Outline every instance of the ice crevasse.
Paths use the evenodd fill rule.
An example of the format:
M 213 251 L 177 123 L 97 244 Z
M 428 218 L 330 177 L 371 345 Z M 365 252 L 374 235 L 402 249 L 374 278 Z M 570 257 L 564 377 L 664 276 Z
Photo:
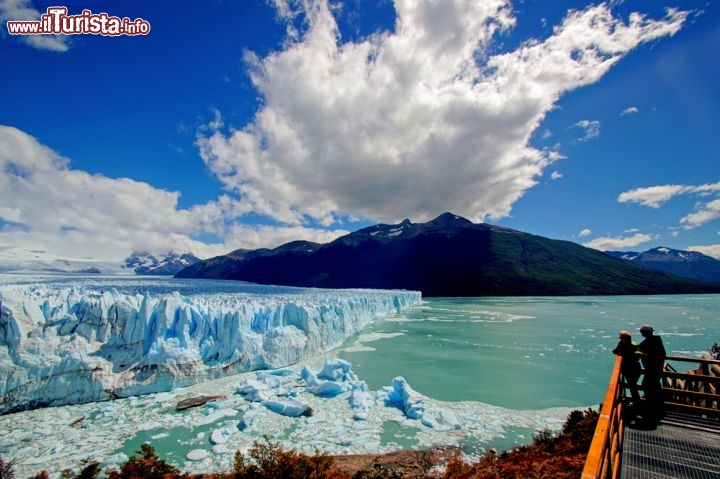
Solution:
M 168 293 L 122 293 L 115 289 L 104 290 L 80 287 L 57 288 L 40 285 L 16 285 L 3 288 L 0 297 L 0 413 L 40 407 L 97 401 L 169 390 L 232 374 L 254 370 L 279 368 L 297 363 L 306 357 L 338 346 L 343 340 L 359 331 L 373 318 L 393 313 L 421 301 L 420 292 L 375 290 L 307 290 L 299 294 L 259 294 L 235 293 L 184 295 L 176 291 Z

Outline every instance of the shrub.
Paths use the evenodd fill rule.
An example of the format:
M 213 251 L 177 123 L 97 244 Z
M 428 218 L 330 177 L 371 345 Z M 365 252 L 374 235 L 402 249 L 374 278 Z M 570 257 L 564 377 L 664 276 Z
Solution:
M 404 479 L 404 474 L 398 471 L 391 469 L 386 468 L 378 463 L 373 463 L 372 469 L 359 471 L 355 473 L 352 477 L 352 479 Z
M 599 417 L 599 412 L 591 409 L 583 411 L 573 410 L 568 416 L 562 430 L 563 434 L 569 435 L 571 440 L 576 444 L 578 448 L 588 449 L 592 440 Z
M 178 468 L 167 463 L 158 457 L 154 449 L 150 444 L 144 443 L 136 454 L 131 456 L 121 467 L 120 472 L 112 471 L 108 474 L 109 479 L 167 479 L 186 478 L 187 474 L 181 474 Z
M 547 428 L 533 435 L 533 445 L 521 447 L 515 450 L 497 455 L 490 451 L 477 463 L 472 465 L 464 463 L 460 458 L 456 457 L 449 462 L 445 474 L 445 479 L 523 479 L 527 478 L 544 479 L 575 479 L 580 477 L 599 414 L 589 409 L 585 411 L 574 411 L 569 414 L 560 434 L 555 436 Z
M 544 429 L 535 433 L 532 437 L 534 445 L 539 446 L 548 444 L 552 441 L 553 437 L 552 431 L 548 428 L 544 428 Z
M 241 452 L 236 452 L 233 470 L 235 479 L 277 479 L 292 478 L 315 479 L 343 479 L 347 476 L 332 470 L 334 463 L 333 458 L 326 454 L 316 454 L 311 456 L 293 451 L 284 451 L 278 444 L 267 441 L 263 443 L 255 442 L 249 453 L 252 462 L 247 461 Z
M 14 467 L 14 460 L 8 461 L 4 460 L 2 456 L 0 456 L 0 479 L 14 479 L 15 474 Z
M 82 461 L 85 465 L 77 476 L 75 475 L 71 469 L 66 469 L 62 471 L 61 476 L 62 479 L 96 479 L 99 477 L 101 470 L 98 461 L 89 458 Z M 39 478 L 44 472 L 48 477 L 49 475 L 47 471 L 43 471 L 34 477 Z

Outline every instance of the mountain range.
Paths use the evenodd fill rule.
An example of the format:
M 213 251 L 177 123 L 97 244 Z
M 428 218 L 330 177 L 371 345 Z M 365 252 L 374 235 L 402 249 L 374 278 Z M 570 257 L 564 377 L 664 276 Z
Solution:
M 658 247 L 643 252 L 621 251 L 606 251 L 607 254 L 630 261 L 634 263 L 682 277 L 703 282 L 720 285 L 720 260 L 695 251 L 678 250 L 665 247 Z
M 180 271 L 175 277 L 229 279 L 266 284 L 335 288 L 378 288 L 420 290 L 425 296 L 571 295 L 720 293 L 720 286 L 706 284 L 658 271 L 567 241 L 555 240 L 493 225 L 475 224 L 452 213 L 445 213 L 427 223 L 413 223 L 409 219 L 393 225 L 379 224 L 348 234 L 326 244 L 298 241 L 291 242 L 272 249 L 240 250 L 199 262 Z
M 159 258 L 146 251 L 133 251 L 131 255 L 125 259 L 124 267 L 131 270 L 138 275 L 174 275 L 183 269 L 200 261 L 200 259 L 190 253 L 178 253 L 171 251 Z
M 78 258 L 63 256 L 47 251 L 18 247 L 0 249 L 0 272 L 21 273 L 77 274 L 82 275 L 92 274 L 113 275 L 173 275 L 182 269 L 201 260 L 190 253 L 179 253 L 171 251 L 166 254 L 156 256 L 144 251 L 135 251 L 129 256 L 123 260 L 99 260 L 92 258 Z

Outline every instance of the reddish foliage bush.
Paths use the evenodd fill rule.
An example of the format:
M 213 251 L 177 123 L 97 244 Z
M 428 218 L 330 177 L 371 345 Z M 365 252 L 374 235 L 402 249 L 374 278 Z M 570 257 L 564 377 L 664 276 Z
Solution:
M 590 443 L 592 439 L 599 414 L 589 408 L 586 412 L 574 411 L 569 415 L 563 427 L 562 433 L 556 436 L 552 436 L 543 431 L 534 437 L 534 444 L 500 454 L 487 453 L 479 462 L 473 465 L 467 464 L 457 457 L 450 461 L 446 469 L 445 479 L 575 479 L 581 475 Z

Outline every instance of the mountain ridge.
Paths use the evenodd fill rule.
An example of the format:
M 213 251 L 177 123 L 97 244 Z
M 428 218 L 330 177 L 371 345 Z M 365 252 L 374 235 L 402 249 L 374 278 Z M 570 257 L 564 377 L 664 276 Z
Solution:
M 718 287 L 681 278 L 647 268 L 568 241 L 554 240 L 507 228 L 480 223 L 476 224 L 451 213 L 445 213 L 426 223 L 413 223 L 409 219 L 393 225 L 380 224 L 364 228 L 322 245 L 301 241 L 288 243 L 273 249 L 241 250 L 199 262 L 180 271 L 175 277 L 192 278 L 231 279 L 258 283 L 307 287 L 402 289 L 419 290 L 426 296 L 500 296 L 707 293 L 720 291 Z
M 166 254 L 158 257 L 146 251 L 133 251 L 130 256 L 125 259 L 123 267 L 132 271 L 138 275 L 164 275 L 171 276 L 177 273 L 181 270 L 198 262 L 200 259 L 190 253 L 178 253 L 171 250 Z
M 689 279 L 720 285 L 720 260 L 696 251 L 679 250 L 661 246 L 643 252 L 623 251 L 606 251 L 607 254 L 633 262 L 656 270 L 665 272 Z

